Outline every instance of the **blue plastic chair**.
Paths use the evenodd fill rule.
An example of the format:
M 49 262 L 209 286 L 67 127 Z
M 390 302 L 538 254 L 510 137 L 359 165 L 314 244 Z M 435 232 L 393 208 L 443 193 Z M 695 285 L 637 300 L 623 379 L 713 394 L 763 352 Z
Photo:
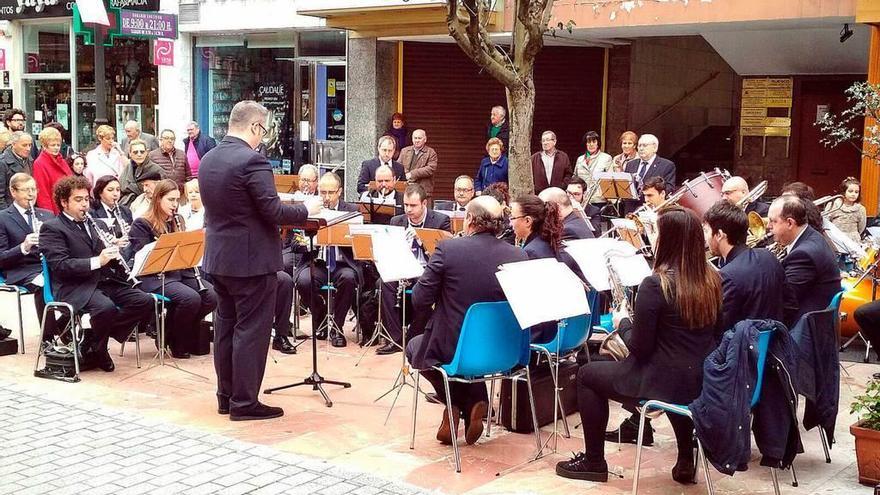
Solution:
M 450 425 L 456 425 L 457 421 L 452 416 L 452 409 L 449 382 L 476 383 L 489 381 L 501 378 L 512 379 L 524 374 L 527 381 L 537 448 L 541 448 L 540 432 L 537 423 L 531 381 L 528 368 L 530 334 L 522 329 L 516 319 L 508 301 L 475 303 L 469 307 L 464 319 L 455 353 L 450 363 L 431 367 L 443 376 L 447 409 Z M 415 379 L 410 449 L 414 448 L 420 374 L 416 373 Z M 456 472 L 461 472 L 461 464 L 457 438 L 453 442 L 453 449 Z
M 49 268 L 45 258 L 41 258 L 42 272 L 44 282 L 43 289 L 42 287 L 45 306 L 42 317 L 41 332 L 41 340 L 45 330 L 45 324 L 50 313 L 56 311 L 60 313 L 67 312 L 69 316 L 67 323 L 64 329 L 56 334 L 60 337 L 69 332 L 74 355 L 75 375 L 69 380 L 75 383 L 79 381 L 80 364 L 79 360 L 80 356 L 80 351 L 79 346 L 82 338 L 81 323 L 79 315 L 75 312 L 72 306 L 68 303 L 56 300 L 52 292 L 51 285 L 51 278 Z M 36 376 L 43 376 L 38 374 L 40 362 L 47 344 L 41 341 L 37 356 L 34 371 Z
M 688 405 L 674 404 L 656 400 L 647 400 L 642 403 L 640 418 L 639 432 L 637 444 L 632 494 L 636 495 L 638 491 L 642 445 L 646 416 L 649 410 L 661 410 L 669 414 L 675 414 L 694 419 Z M 750 402 L 750 409 L 754 408 L 759 402 L 762 390 L 766 360 L 772 335 L 775 330 L 775 326 L 769 329 L 759 332 L 757 343 L 758 350 L 757 363 L 757 377 L 755 387 Z M 696 437 L 697 453 L 697 463 L 702 462 L 708 493 L 714 495 L 715 491 L 709 473 L 709 462 L 705 455 L 700 440 Z M 777 495 L 780 494 L 776 469 L 771 467 L 771 474 L 774 490 Z M 797 483 L 795 478 L 793 484 Z
M 20 354 L 25 354 L 25 349 L 23 325 L 23 319 L 21 297 L 30 293 L 26 288 L 16 285 L 5 283 L 5 277 L 0 273 L 0 292 L 6 292 L 14 294 L 16 298 L 18 315 L 19 339 L 19 350 Z

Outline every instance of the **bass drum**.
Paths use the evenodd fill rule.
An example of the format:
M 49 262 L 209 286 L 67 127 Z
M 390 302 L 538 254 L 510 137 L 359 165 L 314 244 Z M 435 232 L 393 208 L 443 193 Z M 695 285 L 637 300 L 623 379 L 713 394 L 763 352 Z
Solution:
M 685 182 L 675 195 L 680 197 L 677 202 L 681 206 L 691 209 L 701 218 L 714 204 L 723 198 L 722 193 L 722 187 L 724 182 L 727 178 L 724 173 L 716 169 L 715 171 L 707 173 L 703 172 L 697 177 Z
M 841 336 L 848 338 L 858 333 L 860 329 L 854 318 L 854 313 L 857 308 L 865 304 L 873 301 L 872 292 L 872 282 L 867 279 L 855 286 L 858 279 L 853 277 L 847 277 L 843 279 L 842 284 L 845 290 L 842 297 L 840 310 L 842 314 L 846 314 L 846 318 L 841 323 Z

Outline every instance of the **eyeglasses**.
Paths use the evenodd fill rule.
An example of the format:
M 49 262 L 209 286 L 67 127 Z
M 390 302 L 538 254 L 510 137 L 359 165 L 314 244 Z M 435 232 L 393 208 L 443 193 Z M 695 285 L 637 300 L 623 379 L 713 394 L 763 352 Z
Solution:
M 299 181 L 301 182 L 308 183 L 312 183 L 317 182 L 317 179 L 313 179 L 300 177 Z
M 474 191 L 474 189 L 472 188 L 456 188 L 453 190 L 457 193 L 465 193 Z
M 31 193 L 38 191 L 37 190 L 35 187 L 23 188 L 16 187 L 15 189 L 18 191 L 22 192 Z
M 508 219 L 513 220 L 524 218 L 527 216 L 525 215 L 522 215 L 518 216 L 512 216 Z
M 146 150 L 131 150 L 130 153 L 134 155 L 141 155 L 146 154 Z
M 172 141 L 176 138 L 173 136 L 161 136 L 160 139 L 163 140 L 168 141 Z
M 264 136 L 268 134 L 268 131 L 262 123 L 256 122 L 258 123 L 254 123 L 260 130 L 261 131 L 261 135 Z

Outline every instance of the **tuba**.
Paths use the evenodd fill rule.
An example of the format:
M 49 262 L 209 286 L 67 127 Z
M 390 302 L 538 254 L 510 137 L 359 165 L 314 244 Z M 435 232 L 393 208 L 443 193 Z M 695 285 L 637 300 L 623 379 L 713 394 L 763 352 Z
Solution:
M 611 262 L 611 258 L 616 254 L 610 252 L 605 254 L 606 260 L 606 267 L 608 272 L 612 301 L 612 312 L 623 310 L 629 312 L 629 304 L 626 295 L 626 289 Z M 623 339 L 616 328 L 606 336 L 599 348 L 599 353 L 603 355 L 609 355 L 616 361 L 622 361 L 629 355 L 629 351 Z

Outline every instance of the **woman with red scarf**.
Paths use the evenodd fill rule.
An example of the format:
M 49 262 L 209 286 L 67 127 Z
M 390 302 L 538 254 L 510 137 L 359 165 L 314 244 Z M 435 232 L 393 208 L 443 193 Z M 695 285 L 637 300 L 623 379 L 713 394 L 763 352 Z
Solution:
M 34 163 L 33 176 L 36 182 L 38 191 L 36 199 L 36 206 L 53 211 L 56 216 L 60 213 L 53 200 L 53 189 L 56 182 L 63 177 L 73 175 L 70 167 L 60 152 L 62 141 L 62 137 L 59 131 L 51 127 L 46 127 L 39 133 L 39 139 L 41 146 L 41 152 Z

